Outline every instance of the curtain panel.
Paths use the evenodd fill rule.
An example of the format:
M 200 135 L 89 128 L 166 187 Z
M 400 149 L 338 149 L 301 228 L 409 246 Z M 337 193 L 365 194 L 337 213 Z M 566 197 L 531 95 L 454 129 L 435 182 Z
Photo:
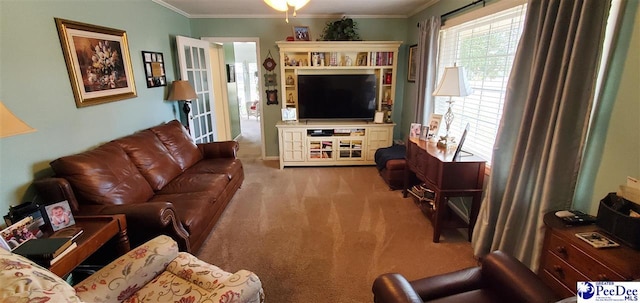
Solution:
M 494 250 L 500 249 L 516 257 L 536 271 L 544 234 L 543 215 L 549 211 L 570 208 L 575 187 L 593 100 L 593 95 L 610 1 L 596 0 L 529 0 L 524 28 L 508 82 L 503 115 L 494 147 L 492 170 L 472 240 L 475 255 L 481 257 Z
M 433 111 L 435 106 L 432 94 L 435 89 L 436 77 L 436 70 L 438 49 L 439 33 L 441 25 L 441 20 L 440 16 L 433 16 L 419 23 L 419 39 L 417 49 L 417 70 L 416 68 L 417 98 L 414 122 L 424 124 L 428 123 L 429 116 Z

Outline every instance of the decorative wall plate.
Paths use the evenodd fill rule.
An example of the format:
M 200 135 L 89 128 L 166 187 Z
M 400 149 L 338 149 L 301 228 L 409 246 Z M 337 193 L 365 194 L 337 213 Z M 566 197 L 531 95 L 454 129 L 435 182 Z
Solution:
M 265 59 L 263 63 L 264 68 L 268 71 L 272 71 L 275 69 L 276 65 L 275 59 L 274 61 L 273 58 L 269 57 Z

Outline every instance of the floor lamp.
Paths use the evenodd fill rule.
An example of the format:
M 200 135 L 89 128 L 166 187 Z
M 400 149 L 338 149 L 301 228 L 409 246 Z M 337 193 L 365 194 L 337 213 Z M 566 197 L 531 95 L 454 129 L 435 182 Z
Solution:
M 187 120 L 185 127 L 189 130 L 189 125 L 188 121 L 189 117 L 189 114 L 191 110 L 190 105 L 191 100 L 197 99 L 197 95 L 194 89 L 188 81 L 182 80 L 177 80 L 172 82 L 171 91 L 167 99 L 171 101 L 184 101 L 183 107 L 183 111 Z
M 452 67 L 446 67 L 442 78 L 437 88 L 433 93 L 433 96 L 448 96 L 450 100 L 446 101 L 449 104 L 448 109 L 444 116 L 446 127 L 446 135 L 441 137 L 437 144 L 438 147 L 448 148 L 453 146 L 455 142 L 454 137 L 450 136 L 450 127 L 454 117 L 452 110 L 453 101 L 451 97 L 464 97 L 469 95 L 474 92 L 470 87 L 466 78 L 464 67 L 459 67 L 455 65 Z

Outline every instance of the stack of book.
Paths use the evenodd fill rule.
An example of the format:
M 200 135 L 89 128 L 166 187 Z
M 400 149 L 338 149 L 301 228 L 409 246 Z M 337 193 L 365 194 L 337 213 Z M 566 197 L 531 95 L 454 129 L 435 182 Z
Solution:
M 62 229 L 46 238 L 36 238 L 30 239 L 14 249 L 12 252 L 23 256 L 43 266 L 47 267 L 54 264 L 67 254 L 77 247 L 75 240 L 82 232 L 82 229 L 73 227 Z

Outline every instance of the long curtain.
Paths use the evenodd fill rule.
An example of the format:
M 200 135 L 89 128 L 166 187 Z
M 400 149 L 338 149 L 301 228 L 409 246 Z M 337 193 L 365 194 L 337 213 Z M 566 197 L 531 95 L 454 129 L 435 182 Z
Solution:
M 529 0 L 525 24 L 507 87 L 503 116 L 494 147 L 491 173 L 472 240 L 475 255 L 481 257 L 494 250 L 499 249 L 511 254 L 533 269 L 537 269 L 544 233 L 543 217 L 546 212 L 570 207 L 575 187 L 593 99 L 593 94 L 610 1 L 598 0 Z
M 434 104 L 434 98 L 432 94 L 435 88 L 436 78 L 436 70 L 438 46 L 439 33 L 441 25 L 441 20 L 439 16 L 433 16 L 419 23 L 419 39 L 417 47 L 417 64 L 416 69 L 417 97 L 415 116 L 414 121 L 418 123 L 427 123 L 429 114 L 433 112 Z

